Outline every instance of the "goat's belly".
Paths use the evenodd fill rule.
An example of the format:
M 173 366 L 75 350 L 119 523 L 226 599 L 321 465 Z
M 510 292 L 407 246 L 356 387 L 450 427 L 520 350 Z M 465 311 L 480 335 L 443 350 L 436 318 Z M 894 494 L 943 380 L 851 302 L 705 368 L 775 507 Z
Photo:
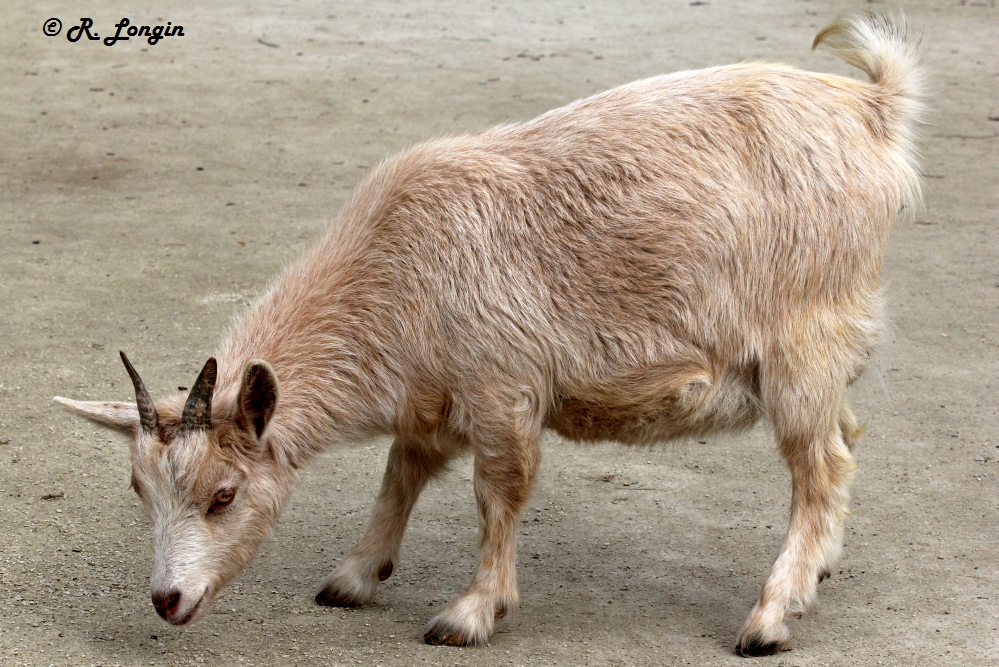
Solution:
M 752 374 L 732 373 L 714 377 L 707 369 L 687 367 L 683 369 L 659 367 L 621 377 L 617 382 L 605 382 L 577 395 L 565 397 L 556 406 L 546 425 L 567 439 L 579 441 L 598 441 L 611 440 L 629 444 L 651 444 L 675 438 L 700 435 L 721 430 L 745 429 L 756 423 L 761 413 Z

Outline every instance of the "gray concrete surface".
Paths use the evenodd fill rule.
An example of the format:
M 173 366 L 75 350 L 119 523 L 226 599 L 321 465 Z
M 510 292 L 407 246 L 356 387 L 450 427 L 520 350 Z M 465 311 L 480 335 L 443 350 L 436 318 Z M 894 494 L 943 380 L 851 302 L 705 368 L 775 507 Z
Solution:
M 315 586 L 360 535 L 387 452 L 382 440 L 328 453 L 305 473 L 274 536 L 251 567 L 195 626 L 174 629 L 158 619 L 149 603 L 150 536 L 130 483 L 127 443 L 60 410 L 50 396 L 127 399 L 133 395 L 116 350 L 127 349 L 155 396 L 190 383 L 236 311 L 318 236 L 358 178 L 378 160 L 421 138 L 523 119 L 617 84 L 663 72 L 753 59 L 778 60 L 817 70 L 850 73 L 848 66 L 808 48 L 816 30 L 843 12 L 881 3 L 806 1 L 463 3 L 287 1 L 281 2 L 9 2 L 0 11 L 0 641 L 0 665 L 424 665 L 744 665 L 732 652 L 735 637 L 782 542 L 789 499 L 789 480 L 764 427 L 742 436 L 632 450 L 607 445 L 579 448 L 549 438 L 539 482 L 522 527 L 518 560 L 523 605 L 485 648 L 455 649 L 424 646 L 422 623 L 466 585 L 475 561 L 475 520 L 467 460 L 423 495 L 404 545 L 404 559 L 371 606 L 356 610 L 321 609 L 311 602 Z M 925 30 L 922 53 L 932 72 L 935 109 L 925 130 L 926 211 L 892 238 L 885 275 L 896 338 L 855 391 L 856 412 L 866 424 L 843 559 L 831 580 L 821 584 L 817 612 L 793 623 L 795 649 L 754 665 L 999 665 L 999 577 L 997 571 L 999 288 L 997 221 L 999 158 L 999 13 L 994 2 L 905 2 L 902 9 Z M 67 42 L 64 30 L 89 15 L 103 36 L 118 19 L 183 24 L 186 35 L 156 44 Z M 47 17 L 62 18 L 63 34 L 52 39 L 41 34 Z

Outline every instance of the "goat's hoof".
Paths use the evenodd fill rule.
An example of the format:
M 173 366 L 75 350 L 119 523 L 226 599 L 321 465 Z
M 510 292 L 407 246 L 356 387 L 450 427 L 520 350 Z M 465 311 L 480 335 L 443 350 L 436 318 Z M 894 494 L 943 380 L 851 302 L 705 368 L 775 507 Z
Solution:
M 336 607 L 359 607 L 362 603 L 360 600 L 332 586 L 327 586 L 316 594 L 315 599 L 316 603 L 323 606 Z
M 355 607 L 363 605 L 373 599 L 378 582 L 383 581 L 391 576 L 393 569 L 393 561 L 389 559 L 381 563 L 376 569 L 371 561 L 348 556 L 324 581 L 320 590 L 315 597 L 317 604 L 333 607 Z
M 772 655 L 779 652 L 792 650 L 790 644 L 787 640 L 776 640 L 764 638 L 761 633 L 756 632 L 740 637 L 739 641 L 736 647 L 736 652 L 743 657 L 756 657 Z
M 826 568 L 818 573 L 818 583 L 822 583 L 823 581 L 831 576 L 831 572 Z
M 495 618 L 498 609 L 507 610 L 508 603 L 496 600 L 494 597 L 479 593 L 463 595 L 449 603 L 437 616 L 433 617 L 425 627 L 424 639 L 426 643 L 434 645 L 463 646 L 475 646 L 487 644 L 494 631 Z
M 440 626 L 433 626 L 424 633 L 424 642 L 431 645 L 468 646 L 470 643 L 464 633 L 451 628 Z

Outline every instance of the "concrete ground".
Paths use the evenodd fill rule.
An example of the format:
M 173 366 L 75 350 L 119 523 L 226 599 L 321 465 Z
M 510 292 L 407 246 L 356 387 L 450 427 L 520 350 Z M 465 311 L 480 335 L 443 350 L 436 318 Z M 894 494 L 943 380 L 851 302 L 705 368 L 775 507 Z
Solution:
M 549 436 L 539 483 L 522 525 L 518 558 L 522 605 L 486 648 L 458 649 L 424 646 L 421 625 L 466 585 L 474 565 L 476 526 L 468 460 L 426 492 L 415 513 L 400 563 L 371 606 L 351 611 L 316 607 L 311 598 L 318 583 L 359 536 L 371 506 L 388 448 L 383 440 L 327 453 L 305 473 L 274 536 L 251 567 L 195 626 L 174 629 L 156 617 L 148 597 L 151 537 L 129 483 L 128 443 L 57 408 L 50 397 L 133 399 L 117 350 L 128 350 L 155 397 L 192 381 L 232 316 L 319 235 L 357 181 L 376 161 L 422 138 L 529 118 L 558 105 L 646 75 L 750 59 L 777 60 L 823 71 L 852 72 L 828 54 L 808 51 L 814 32 L 844 11 L 887 7 L 879 3 L 804 1 L 418 3 L 401 0 L 228 3 L 10 2 L 0 12 L 0 605 L 0 665 L 375 665 L 748 665 L 732 654 L 733 641 L 781 544 L 789 502 L 788 476 L 764 427 L 742 436 L 632 450 L 610 445 L 575 448 Z M 931 71 L 934 110 L 925 129 L 926 209 L 914 223 L 895 230 L 885 275 L 895 338 L 853 394 L 857 413 L 866 424 L 843 560 L 820 589 L 817 612 L 793 623 L 794 651 L 752 661 L 758 665 L 999 665 L 999 578 L 997 574 L 999 419 L 999 191 L 999 12 L 994 1 L 903 2 L 903 9 L 924 31 L 922 54 Z M 183 24 L 185 34 L 156 44 L 67 42 L 65 32 L 88 15 L 103 38 L 115 22 Z M 62 34 L 46 38 L 41 29 L 50 16 L 63 20 Z

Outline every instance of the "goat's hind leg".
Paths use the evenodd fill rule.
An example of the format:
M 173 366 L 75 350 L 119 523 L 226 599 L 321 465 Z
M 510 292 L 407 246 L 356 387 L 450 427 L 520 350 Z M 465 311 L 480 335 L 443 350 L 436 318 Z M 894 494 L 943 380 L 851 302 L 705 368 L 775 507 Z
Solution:
M 792 500 L 790 524 L 786 540 L 756 603 L 737 638 L 737 651 L 746 656 L 770 654 L 790 648 L 790 632 L 785 621 L 787 615 L 803 613 L 814 599 L 818 582 L 828 574 L 839 555 L 842 542 L 842 522 L 848 511 L 848 481 L 855 466 L 844 436 L 854 440 L 860 432 L 848 408 L 843 412 L 842 393 L 846 387 L 830 387 L 828 368 L 810 374 L 817 382 L 799 382 L 773 391 L 769 397 L 771 417 L 781 453 L 792 473 Z
M 445 453 L 433 447 L 422 447 L 422 443 L 396 439 L 390 450 L 381 488 L 371 520 L 364 534 L 341 564 L 327 577 L 315 599 L 318 604 L 338 607 L 362 605 L 373 597 L 377 584 L 390 576 L 398 559 L 400 546 L 411 511 L 426 483 L 444 468 L 448 459 Z

